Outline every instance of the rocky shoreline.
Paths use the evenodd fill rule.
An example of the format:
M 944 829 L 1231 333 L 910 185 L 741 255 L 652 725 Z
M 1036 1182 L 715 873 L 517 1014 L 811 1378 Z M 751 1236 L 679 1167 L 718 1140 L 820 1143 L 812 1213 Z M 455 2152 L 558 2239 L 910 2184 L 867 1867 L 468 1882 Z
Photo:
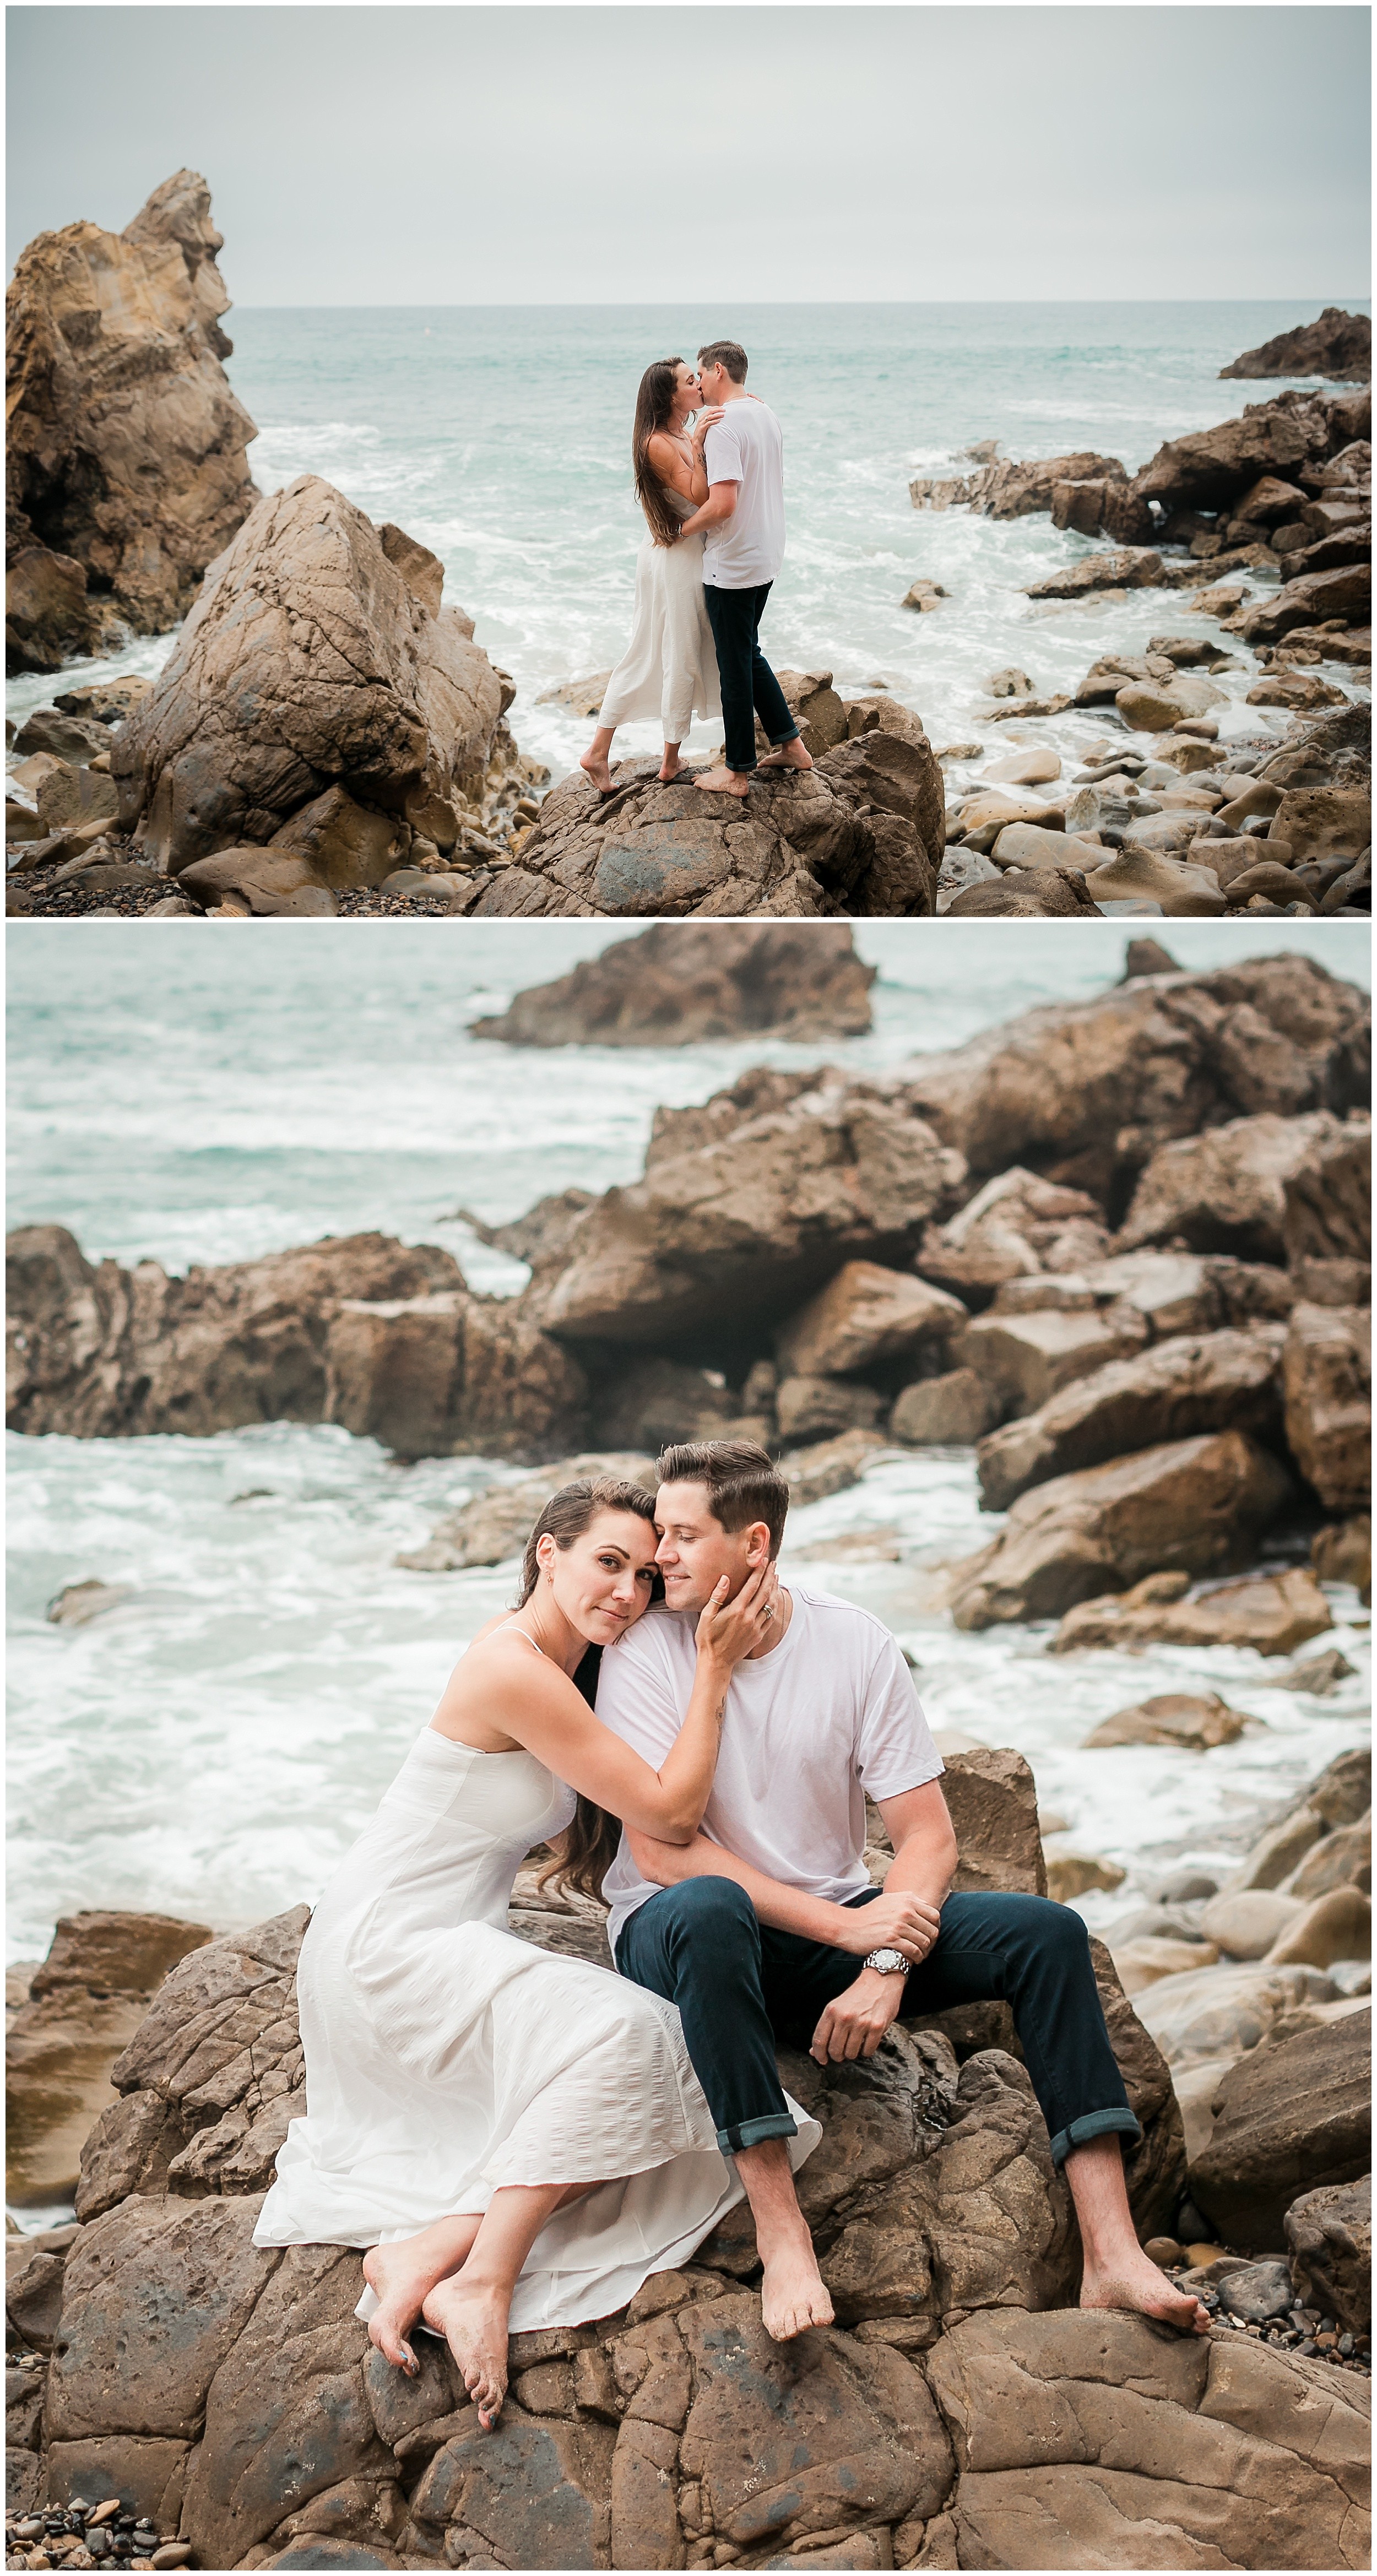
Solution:
M 19 729 L 7 792 L 8 911 L 16 915 L 97 918 L 722 918 L 1223 916 L 1230 911 L 1370 915 L 1370 744 L 1356 689 L 1370 685 L 1370 394 L 1287 390 L 1210 429 L 1167 443 L 1138 475 L 1093 451 L 1018 464 L 984 441 L 974 473 L 914 481 L 914 506 L 1010 518 L 1045 511 L 1078 551 L 1028 594 L 1037 610 L 1170 589 L 1196 627 L 1152 637 L 1146 654 L 1099 657 L 1073 693 L 1049 691 L 1017 668 L 991 673 L 975 727 L 1083 716 L 1064 788 L 1062 754 L 1033 739 L 930 743 L 921 715 L 883 692 L 841 697 L 826 666 L 779 675 L 817 766 L 806 777 L 758 775 L 744 804 L 657 781 L 649 759 L 618 764 L 618 796 L 603 804 L 577 769 L 559 782 L 520 752 L 506 723 L 514 686 L 473 642 L 473 620 L 442 602 L 443 566 L 399 527 L 373 524 L 317 475 L 261 499 L 248 479 L 246 445 L 255 433 L 223 374 L 225 297 L 205 181 L 185 170 L 161 187 L 122 236 L 79 224 L 29 245 L 11 289 L 10 669 L 41 671 L 186 619 L 174 654 L 156 681 L 60 690 Z M 1218 673 L 1250 671 L 1258 732 L 1220 738 Z M 1315 329 L 1340 375 L 1357 362 L 1353 318 L 1328 314 Z M 941 614 L 943 586 L 919 579 L 905 604 Z M 131 347 L 119 319 L 132 296 L 142 317 Z M 591 705 L 596 682 L 550 693 Z M 158 455 L 155 496 L 135 459 Z

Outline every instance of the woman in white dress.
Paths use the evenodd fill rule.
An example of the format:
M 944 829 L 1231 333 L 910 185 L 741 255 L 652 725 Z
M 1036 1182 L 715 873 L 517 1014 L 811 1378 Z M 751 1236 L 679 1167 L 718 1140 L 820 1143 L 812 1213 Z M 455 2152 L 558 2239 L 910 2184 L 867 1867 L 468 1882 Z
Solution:
M 730 1673 L 777 1616 L 773 1571 L 765 1570 L 728 1603 L 723 1585 L 697 1623 L 697 1679 L 681 1733 L 658 1773 L 595 1719 L 596 1649 L 611 1652 L 651 1599 L 656 1580 L 653 1498 L 631 1485 L 604 1479 L 567 1486 L 544 1508 L 528 1546 L 518 1612 L 490 1622 L 466 1652 L 375 1817 L 325 1889 L 302 1945 L 297 1983 L 309 2113 L 291 2124 L 255 2234 L 257 2244 L 328 2242 L 368 2246 L 360 2307 L 375 2345 L 411 2376 L 417 2367 L 407 2336 L 419 2319 L 448 2340 L 487 2430 L 505 2391 L 507 2331 L 582 2322 L 622 2306 L 652 2271 L 680 2265 L 741 2193 L 687 2054 L 677 2009 L 612 1971 L 541 1951 L 506 1928 L 515 1871 L 533 1844 L 565 1837 L 557 1873 L 596 1889 L 615 1849 L 616 1816 L 672 1843 L 691 1840 L 708 1799 Z M 766 2320 L 781 2340 L 808 2325 L 808 2282 L 766 2282 Z M 795 2104 L 800 2163 L 821 2132 Z
M 721 416 L 721 408 L 703 409 L 697 371 L 680 358 L 658 361 L 645 371 L 638 393 L 633 428 L 633 480 L 649 529 L 637 556 L 634 621 L 630 645 L 608 682 L 594 739 L 579 763 L 603 797 L 617 792 L 608 763 L 615 728 L 628 721 L 660 719 L 665 753 L 657 776 L 667 783 L 682 773 L 678 751 L 694 717 L 720 717 L 721 705 L 716 652 L 703 598 L 701 535 L 681 539 L 679 527 L 709 496 L 702 448 L 708 427 Z M 697 409 L 691 436 L 686 423 Z

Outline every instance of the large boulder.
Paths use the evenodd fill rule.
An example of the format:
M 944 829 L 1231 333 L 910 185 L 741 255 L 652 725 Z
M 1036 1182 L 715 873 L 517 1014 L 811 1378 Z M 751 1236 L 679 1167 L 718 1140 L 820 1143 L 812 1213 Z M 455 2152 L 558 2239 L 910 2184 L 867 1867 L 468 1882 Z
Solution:
M 957 1627 L 976 1630 L 1001 1621 L 1057 1618 L 1083 1600 L 1124 1589 L 1152 1571 L 1221 1572 L 1244 1559 L 1293 1493 L 1290 1481 L 1277 1460 L 1237 1430 L 1157 1446 L 1038 1486 L 1016 1500 L 1002 1534 L 954 1570 L 951 1609 Z
M 1261 404 L 1247 406 L 1241 414 L 1207 429 L 1167 442 L 1133 479 L 1132 491 L 1142 500 L 1159 500 L 1169 512 L 1184 508 L 1219 512 L 1236 501 L 1263 475 L 1296 482 L 1303 468 L 1333 453 L 1359 433 L 1351 424 L 1354 405 L 1345 399 L 1291 392 Z
M 1368 2563 L 1367 2464 L 1370 2407 L 1364 2383 L 1241 2337 L 1171 2337 L 1140 2316 L 1090 2311 L 1030 2314 L 1011 2309 L 974 2314 L 945 2336 L 928 2363 L 928 2379 L 953 2441 L 959 2478 L 947 2517 L 952 2554 L 926 2563 L 981 2568 L 1360 2568 Z
M 555 981 L 517 994 L 505 1013 L 471 1022 L 470 1036 L 529 1046 L 598 1045 L 678 1045 L 767 1033 L 801 1042 L 865 1034 L 871 1026 L 870 990 L 878 970 L 857 957 L 848 925 L 803 926 L 783 922 L 766 926 L 717 924 L 711 931 L 657 924 L 636 937 L 619 942 Z
M 1285 1339 L 1284 1375 L 1286 1435 L 1295 1460 L 1329 1512 L 1360 1512 L 1370 1493 L 1371 1431 L 1371 1313 L 1365 1310 L 1300 1303 L 1293 1309 Z
M 656 1345 L 712 1365 L 735 1353 L 772 1318 L 814 1292 L 855 1256 L 890 1262 L 915 1248 L 926 1222 L 944 1216 L 964 1188 L 965 1167 L 892 1087 L 826 1073 L 756 1085 L 749 1078 L 720 1104 L 667 1120 L 653 1141 L 642 1181 L 608 1191 L 578 1222 L 559 1268 L 535 1273 L 522 1310 L 545 1330 L 570 1342 Z
M 184 614 L 205 568 L 235 534 L 256 499 L 244 450 L 257 433 L 219 363 L 232 349 L 218 322 L 230 304 L 215 261 L 223 242 L 211 223 L 209 190 L 200 175 L 183 169 L 158 188 L 121 235 L 84 221 L 38 236 L 20 255 L 7 299 L 7 562 L 17 570 L 9 666 L 53 670 L 69 652 L 112 648 L 112 615 L 141 634 L 163 631 Z
M 1318 1141 L 1305 1161 L 1284 1178 L 1282 1232 L 1286 1260 L 1293 1269 L 1309 1260 L 1371 1263 L 1371 1129 L 1366 1119 L 1351 1118 Z
M 1099 1374 L 1107 1365 L 1141 1351 L 1149 1336 L 1149 1327 L 1137 1308 L 1118 1300 L 1089 1311 L 1047 1309 L 1010 1313 L 991 1312 L 972 1321 L 953 1348 L 952 1357 L 963 1367 L 972 1369 L 988 1384 L 1004 1415 L 1032 1414 L 1072 1382 Z
M 690 775 L 662 785 L 648 762 L 620 764 L 616 795 L 601 801 L 576 770 L 547 797 L 513 867 L 487 888 L 473 908 L 475 917 L 616 917 L 653 915 L 706 918 L 930 915 L 946 836 L 941 772 L 928 742 L 879 725 L 835 745 L 810 771 L 757 771 L 745 799 L 699 793 Z
M 1229 1429 L 1244 1431 L 1266 1448 L 1277 1445 L 1282 1421 L 1279 1380 L 1285 1327 L 1263 1323 L 1244 1330 L 1173 1337 L 1132 1357 L 1119 1359 L 1062 1387 L 1036 1410 L 985 1437 L 978 1452 L 981 1501 L 986 1510 L 1004 1510 L 1030 1487 L 1141 1449 L 1157 1439 L 1176 1440 Z
M 1269 1114 L 1236 1120 L 1160 1147 L 1142 1173 L 1118 1239 L 1125 1249 L 1181 1241 L 1201 1253 L 1232 1253 L 1245 1260 L 1281 1262 L 1285 1258 L 1286 1186 L 1318 1155 L 1337 1144 L 1344 1129 L 1326 1110 L 1300 1119 Z
M 1290 2250 L 1293 2285 L 1301 2299 L 1336 2318 L 1341 2326 L 1357 2333 L 1368 2333 L 1371 2325 L 1371 2177 L 1306 2192 L 1289 2206 L 1285 2220 L 1286 2239 Z
M 1050 1650 L 1057 1652 L 1100 1650 L 1135 1653 L 1160 1644 L 1196 1650 L 1242 1646 L 1267 1656 L 1291 1654 L 1300 1645 L 1334 1625 L 1332 1613 L 1309 1567 L 1290 1567 L 1281 1572 L 1217 1586 L 1192 1599 L 1184 1573 L 1160 1573 L 1148 1576 L 1122 1594 L 1088 1598 L 1066 1613 Z
M 927 1343 L 944 1342 L 968 1324 L 967 1312 L 960 1300 L 926 1281 L 866 1260 L 846 1262 L 825 1288 L 781 1325 L 776 1335 L 776 1354 L 782 1374 L 793 1376 L 841 1376 L 909 1358 Z
M 1011 1279 L 1080 1269 L 1100 1258 L 1110 1247 L 1100 1204 L 1085 1192 L 1058 1185 L 1016 1165 L 988 1181 L 947 1224 L 927 1229 L 916 1264 L 922 1273 L 974 1302 Z
M 1223 2078 L 1210 2139 L 1190 2173 L 1190 2193 L 1227 2243 L 1250 2251 L 1269 2252 L 1282 2242 L 1286 2213 L 1300 2193 L 1355 2182 L 1370 2171 L 1371 2050 L 1369 2010 L 1314 2027 L 1261 2040 Z
M 336 784 L 357 804 L 405 822 L 445 850 L 460 836 L 461 801 L 480 790 L 504 702 L 504 688 L 461 611 L 439 605 L 439 561 L 398 529 L 375 526 L 327 482 L 310 474 L 259 502 L 207 578 L 172 657 L 113 745 L 111 759 L 125 824 L 139 826 L 147 853 L 171 873 L 238 844 L 279 841 L 292 818 L 309 837 L 307 809 Z
M 581 1426 L 587 1386 L 577 1366 L 505 1301 L 471 1296 L 452 1257 L 434 1247 L 408 1248 L 378 1234 L 345 1238 L 176 1278 L 147 1261 L 131 1272 L 108 1260 L 92 1267 L 63 1227 L 22 1228 L 9 1242 L 10 1426 L 24 1432 L 100 1437 L 179 1432 L 196 1437 L 262 1420 L 333 1421 L 411 1456 L 473 1451 L 520 1458 L 569 1443 Z
M 1241 1117 L 1337 1112 L 1369 1103 L 1366 1041 L 1371 1006 L 1363 993 L 1297 955 L 1248 961 L 1205 974 L 1134 980 L 1083 1003 L 1043 1005 L 983 1032 L 963 1047 L 912 1061 L 901 1072 L 914 1109 L 962 1152 L 978 1180 L 1020 1164 L 1048 1179 L 1086 1190 L 1118 1216 L 1142 1167 L 1160 1146 Z
M 1318 377 L 1360 383 L 1371 381 L 1372 329 L 1370 315 L 1348 313 L 1344 308 L 1329 307 L 1314 322 L 1279 334 L 1220 369 L 1220 378 Z

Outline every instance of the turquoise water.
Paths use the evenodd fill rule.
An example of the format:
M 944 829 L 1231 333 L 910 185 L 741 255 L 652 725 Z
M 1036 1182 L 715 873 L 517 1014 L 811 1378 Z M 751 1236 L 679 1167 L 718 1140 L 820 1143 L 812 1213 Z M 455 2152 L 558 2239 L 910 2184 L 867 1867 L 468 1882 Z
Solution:
M 484 1249 L 453 1213 L 464 1204 L 495 1220 L 573 1181 L 597 1190 L 638 1172 L 656 1103 L 699 1101 L 754 1061 L 887 1069 L 1044 1001 L 1088 996 L 1119 975 L 1127 931 L 1116 924 L 860 924 L 857 944 L 883 967 L 870 1036 L 807 1049 L 751 1042 L 669 1050 L 507 1049 L 469 1038 L 468 1020 L 608 943 L 605 924 L 280 924 L 248 933 L 113 923 L 23 924 L 8 944 L 12 1222 L 63 1221 L 93 1258 L 223 1261 L 369 1225 L 449 1245 L 477 1285 L 509 1293 L 525 1274 Z M 315 1893 L 366 1817 L 475 1627 L 511 1595 L 511 1568 L 426 1577 L 396 1567 L 446 1507 L 505 1470 L 475 1458 L 403 1466 L 338 1429 L 275 1424 L 203 1440 L 9 1440 L 10 1955 L 40 1954 L 58 1913 L 83 1905 L 142 1906 L 240 1926 Z M 792 1517 L 791 1543 L 810 1546 L 867 1523 L 900 1532 L 904 1561 L 870 1567 L 813 1559 L 812 1577 L 868 1603 L 911 1648 L 933 1724 L 1024 1750 L 1076 1847 L 1110 1854 L 1131 1872 L 1121 1900 L 1086 1900 L 1097 1922 L 1134 1899 L 1157 1860 L 1177 1851 L 1218 1866 L 1254 1817 L 1366 1732 L 1363 1680 L 1322 1703 L 1267 1689 L 1268 1669 L 1249 1652 L 1046 1658 L 1041 1628 L 959 1635 L 933 1607 L 921 1561 L 968 1553 L 988 1536 L 967 1451 L 896 1455 L 848 1492 Z M 1083 1737 L 1110 1712 L 1154 1691 L 1206 1687 L 1258 1717 L 1264 1730 L 1202 1757 L 1133 1747 L 1084 1756 Z M 1297 949 L 1350 976 L 1366 970 L 1351 925 L 1167 924 L 1183 965 Z M 62 1586 L 95 1577 L 131 1587 L 126 1603 L 85 1629 L 49 1626 L 43 1609 Z M 1361 1666 L 1367 1637 L 1344 1626 L 1334 1640 Z
M 309 471 L 325 476 L 377 521 L 392 518 L 435 549 L 447 567 L 447 595 L 476 617 L 478 638 L 519 683 L 512 723 L 522 745 L 563 772 L 587 740 L 588 725 L 537 700 L 544 689 L 613 665 L 629 635 L 635 555 L 644 528 L 629 489 L 629 436 L 636 384 L 646 363 L 730 331 L 749 349 L 752 387 L 776 408 L 785 426 L 789 552 L 768 613 L 767 648 L 778 666 L 832 669 L 845 688 L 879 682 L 922 712 L 934 742 L 967 733 L 986 673 L 1016 661 L 1043 692 L 1075 684 L 1098 653 L 1181 626 L 1180 595 L 1142 592 L 1119 604 L 1033 612 L 1021 589 L 1084 551 L 1086 540 L 1057 532 L 1044 516 L 1006 523 L 912 510 L 909 477 L 948 465 L 970 440 L 994 437 L 1015 457 L 1094 447 L 1136 469 L 1163 440 L 1235 414 L 1277 388 L 1218 380 L 1218 369 L 1243 349 L 1314 315 L 1298 303 L 743 306 L 728 313 L 701 307 L 235 310 L 228 372 L 259 428 L 249 467 L 264 491 Z M 951 597 L 921 618 L 898 605 L 919 573 L 945 584 Z M 1037 730 L 1067 751 L 1096 728 L 1088 717 Z M 42 702 L 52 684 L 30 680 L 11 687 L 11 709 Z M 128 667 L 158 668 L 166 639 L 135 647 Z M 653 731 L 635 726 L 622 747 L 649 747 Z

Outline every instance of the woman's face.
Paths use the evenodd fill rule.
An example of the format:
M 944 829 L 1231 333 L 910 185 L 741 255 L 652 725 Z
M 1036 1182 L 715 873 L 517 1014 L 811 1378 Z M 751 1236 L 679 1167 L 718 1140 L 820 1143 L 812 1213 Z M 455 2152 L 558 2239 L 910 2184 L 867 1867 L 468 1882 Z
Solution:
M 656 1534 L 653 1524 L 633 1513 L 605 1509 L 567 1549 L 560 1549 L 552 1538 L 542 1539 L 537 1550 L 543 1573 L 549 1577 L 555 1603 L 572 1627 L 592 1645 L 614 1644 L 643 1612 L 651 1599 L 655 1565 Z
M 675 411 L 681 417 L 700 407 L 702 400 L 697 367 L 684 363 L 676 371 Z

